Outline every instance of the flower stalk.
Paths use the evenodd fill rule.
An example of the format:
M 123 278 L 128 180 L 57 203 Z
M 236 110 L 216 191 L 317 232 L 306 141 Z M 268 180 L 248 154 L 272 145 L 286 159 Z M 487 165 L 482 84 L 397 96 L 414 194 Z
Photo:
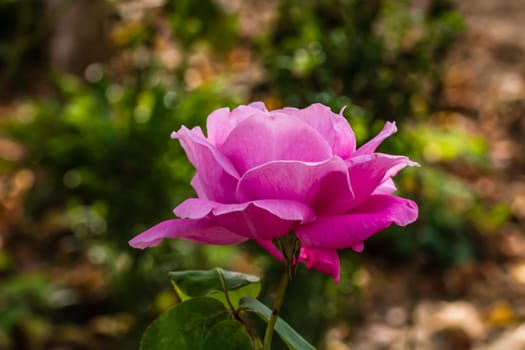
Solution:
M 270 350 L 274 330 L 281 308 L 289 281 L 292 279 L 295 273 L 298 260 L 298 254 L 300 250 L 300 243 L 294 233 L 292 232 L 280 237 L 273 242 L 283 255 L 283 270 L 277 291 L 271 315 L 268 323 L 263 342 L 263 350 Z
M 284 268 L 279 284 L 272 311 L 272 313 L 268 322 L 263 342 L 263 350 L 271 350 L 271 345 L 273 333 L 278 317 L 284 298 L 288 283 L 290 279 L 290 269 L 293 267 L 285 260 Z

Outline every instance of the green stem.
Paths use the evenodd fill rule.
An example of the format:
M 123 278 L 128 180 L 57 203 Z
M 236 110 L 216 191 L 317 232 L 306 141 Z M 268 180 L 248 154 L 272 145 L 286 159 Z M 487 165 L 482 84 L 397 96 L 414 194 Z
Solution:
M 234 318 L 238 321 L 244 324 L 241 318 L 240 317 L 238 312 L 233 305 L 229 296 L 228 289 L 227 289 L 223 274 L 223 270 L 220 268 L 216 268 L 219 277 L 226 301 Z
M 263 345 L 263 350 L 270 350 L 273 333 L 283 300 L 290 277 L 290 271 L 291 265 L 285 261 L 283 273 L 280 281 L 271 316 L 268 322 L 267 328 L 265 333 Z

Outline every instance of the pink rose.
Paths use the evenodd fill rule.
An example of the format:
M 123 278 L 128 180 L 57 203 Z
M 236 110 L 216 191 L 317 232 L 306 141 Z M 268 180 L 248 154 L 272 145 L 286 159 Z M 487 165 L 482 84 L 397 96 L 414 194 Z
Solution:
M 380 143 L 396 131 L 395 123 L 388 122 L 377 136 L 357 149 L 354 134 L 346 119 L 320 104 L 315 104 L 303 109 L 290 108 L 268 111 L 262 102 L 258 102 L 245 106 L 240 106 L 232 111 L 227 108 L 216 110 L 207 119 L 208 138 L 198 126 L 190 130 L 184 126 L 171 137 L 179 140 L 196 172 L 191 184 L 199 197 L 188 199 L 175 208 L 173 213 L 181 219 L 166 220 L 133 238 L 129 243 L 137 249 L 158 245 L 164 238 L 180 238 L 201 243 L 220 245 L 234 244 L 253 239 L 275 256 L 282 259 L 282 255 L 274 246 L 272 240 L 293 231 L 301 244 L 300 258 L 308 267 L 333 276 L 335 280 L 339 280 L 340 266 L 337 250 L 349 248 L 362 252 L 365 239 L 393 224 L 403 226 L 414 222 L 418 215 L 418 207 L 413 201 L 392 195 L 396 189 L 392 179 L 403 167 L 418 165 L 406 157 L 374 152 Z

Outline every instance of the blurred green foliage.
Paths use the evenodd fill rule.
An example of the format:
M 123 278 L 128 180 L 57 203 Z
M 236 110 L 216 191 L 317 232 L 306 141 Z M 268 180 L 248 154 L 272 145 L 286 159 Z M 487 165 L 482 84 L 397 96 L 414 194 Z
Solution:
M 204 0 L 197 2 L 189 0 L 168 1 L 166 8 L 171 26 L 177 37 L 177 41 L 187 49 L 203 41 L 213 47 L 213 49 L 220 52 L 224 52 L 232 48 L 235 43 L 238 39 L 238 36 L 235 16 L 227 13 L 214 1 L 210 0 Z
M 259 38 L 258 47 L 268 71 L 267 87 L 276 90 L 285 105 L 304 105 L 314 101 L 330 102 L 341 97 L 348 98 L 365 108 L 368 117 L 381 119 L 402 118 L 408 116 L 425 115 L 430 109 L 435 108 L 440 85 L 441 63 L 451 44 L 461 31 L 463 24 L 461 18 L 453 8 L 452 3 L 446 0 L 431 1 L 428 9 L 414 9 L 408 0 L 377 0 L 364 2 L 349 0 L 330 0 L 314 1 L 287 0 L 280 3 L 279 16 L 275 29 Z
M 43 254 L 40 272 L 36 277 L 17 265 L 18 253 L 0 251 L 0 276 L 3 280 L 0 299 L 0 348 L 39 349 L 41 345 L 20 343 L 20 334 L 34 334 L 26 328 L 28 318 L 47 321 L 47 338 L 54 334 L 52 325 L 77 324 L 83 327 L 96 316 L 125 314 L 132 319 L 125 330 L 96 345 L 100 348 L 135 348 L 144 326 L 158 313 L 177 301 L 169 289 L 166 271 L 233 264 L 233 259 L 247 255 L 250 263 L 265 269 L 264 299 L 270 300 L 270 291 L 277 282 L 279 265 L 252 243 L 236 247 L 203 247 L 185 242 L 168 242 L 154 249 L 139 251 L 129 248 L 127 241 L 146 227 L 171 216 L 171 208 L 193 193 L 188 182 L 194 172 L 179 145 L 168 136 L 182 125 L 203 127 L 206 116 L 217 107 L 238 105 L 255 96 L 278 105 L 304 106 L 320 101 L 337 110 L 344 107 L 360 144 L 380 130 L 384 119 L 402 120 L 399 134 L 380 148 L 386 152 L 406 154 L 422 164 L 422 168 L 405 170 L 399 180 L 400 193 L 418 201 L 422 216 L 415 225 L 373 237 L 363 254 L 395 262 L 424 260 L 435 268 L 476 258 L 480 254 L 479 235 L 492 233 L 510 216 L 506 206 L 486 204 L 461 177 L 448 171 L 458 163 L 480 171 L 486 171 L 486 146 L 482 140 L 463 131 L 442 127 L 432 116 L 440 89 L 441 63 L 463 27 L 461 19 L 448 0 L 432 0 L 427 8 L 415 8 L 407 1 L 279 0 L 274 24 L 254 37 L 242 37 L 237 16 L 242 14 L 225 10 L 218 1 L 170 1 L 144 11 L 139 20 L 120 14 L 113 19 L 114 58 L 106 64 L 93 63 L 86 70 L 86 81 L 43 66 L 39 74 L 53 92 L 16 100 L 19 107 L 10 118 L 2 119 L 0 135 L 23 146 L 26 155 L 20 160 L 0 160 L 0 167 L 6 175 L 29 169 L 34 175 L 34 183 L 24 201 L 24 213 L 3 244 L 15 248 L 20 241 Z M 343 254 L 342 281 L 336 287 L 328 277 L 301 268 L 286 301 L 282 315 L 311 342 L 318 343 L 326 329 L 341 320 L 359 320 L 359 287 L 354 278 L 360 266 L 357 253 Z M 10 81 L 35 59 L 31 50 L 16 46 L 34 29 L 13 30 L 12 13 L 24 13 L 28 2 L 0 1 L 0 64 L 5 82 Z M 238 93 L 226 69 L 228 52 L 238 47 L 248 48 L 265 69 L 262 80 L 250 84 L 248 94 Z M 101 295 L 51 281 L 51 271 L 54 266 L 72 270 L 84 264 L 99 266 L 107 283 Z M 188 74 L 197 54 L 210 60 L 212 73 L 197 87 L 188 87 Z M 181 62 L 166 65 L 156 43 L 171 40 Z M 49 303 L 49 291 L 67 288 L 70 304 Z M 42 50 L 50 33 L 45 27 L 30 40 L 35 51 Z M 51 21 L 38 5 L 30 10 L 43 16 L 42 22 Z M 78 348 L 93 349 L 85 343 Z
M 58 295 L 56 290 L 51 283 L 38 274 L 26 274 L 18 276 L 14 276 L 3 281 L 0 293 L 0 331 L 0 347 L 7 348 L 13 347 L 15 341 L 12 337 L 15 330 L 23 334 L 30 334 L 31 338 L 25 340 L 27 348 L 41 348 L 48 332 L 51 327 L 47 318 L 49 317 L 49 309 L 53 308 L 53 303 Z
M 86 86 L 73 77 L 60 75 L 56 82 L 58 91 L 54 99 L 33 100 L 25 103 L 26 123 L 14 122 L 5 127 L 11 137 L 24 145 L 29 156 L 12 167 L 34 169 L 36 176 L 36 184 L 26 198 L 24 224 L 31 229 L 25 234 L 38 236 L 38 227 L 53 211 L 60 210 L 68 223 L 53 245 L 57 245 L 60 253 L 60 242 L 71 239 L 75 244 L 68 248 L 68 258 L 55 262 L 62 265 L 80 260 L 84 256 L 104 265 L 109 276 L 111 293 L 107 302 L 109 308 L 135 313 L 146 312 L 156 290 L 167 283 L 162 270 L 192 267 L 184 263 L 193 260 L 168 256 L 165 248 L 150 254 L 128 248 L 127 241 L 137 233 L 162 219 L 171 217 L 170 208 L 193 193 L 188 184 L 193 171 L 180 147 L 168 135 L 183 124 L 198 123 L 198 118 L 190 120 L 186 111 L 199 105 L 201 122 L 213 109 L 234 103 L 232 98 L 224 95 L 212 86 L 193 93 L 188 97 L 181 91 L 180 99 L 171 97 L 175 92 L 169 87 L 158 85 L 146 86 L 138 92 L 136 82 L 132 81 L 129 86 L 122 86 L 119 98 L 112 97 L 108 91 L 116 87 L 101 80 L 91 86 Z M 167 261 L 166 267 L 162 268 L 158 259 Z

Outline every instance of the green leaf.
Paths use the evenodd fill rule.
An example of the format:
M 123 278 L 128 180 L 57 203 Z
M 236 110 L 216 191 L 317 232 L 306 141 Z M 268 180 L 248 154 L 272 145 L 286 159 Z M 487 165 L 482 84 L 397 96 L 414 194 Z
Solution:
M 212 298 L 194 298 L 176 306 L 165 312 L 161 315 L 146 329 L 141 340 L 140 350 L 182 350 L 186 349 L 190 350 L 199 349 L 212 328 L 221 321 L 228 320 L 231 315 L 222 303 Z
M 169 275 L 172 283 L 177 293 L 183 301 L 198 297 L 208 296 L 216 299 L 222 302 L 226 307 L 231 308 L 226 298 L 226 294 L 235 310 L 239 309 L 239 302 L 242 297 L 249 296 L 255 298 L 259 295 L 261 288 L 261 280 L 257 276 L 224 270 L 220 268 L 214 268 L 209 270 L 191 270 L 170 272 Z
M 204 340 L 200 350 L 246 350 L 252 349 L 251 341 L 244 327 L 240 322 L 233 320 L 219 321 L 215 326 L 213 326 Z
M 303 338 L 287 323 L 279 317 L 276 322 L 275 329 L 276 333 L 280 336 L 289 349 L 294 350 L 314 350 L 316 349 Z M 240 305 L 240 309 L 256 313 L 256 314 L 267 323 L 272 313 L 272 310 L 258 300 L 250 297 L 241 298 Z

